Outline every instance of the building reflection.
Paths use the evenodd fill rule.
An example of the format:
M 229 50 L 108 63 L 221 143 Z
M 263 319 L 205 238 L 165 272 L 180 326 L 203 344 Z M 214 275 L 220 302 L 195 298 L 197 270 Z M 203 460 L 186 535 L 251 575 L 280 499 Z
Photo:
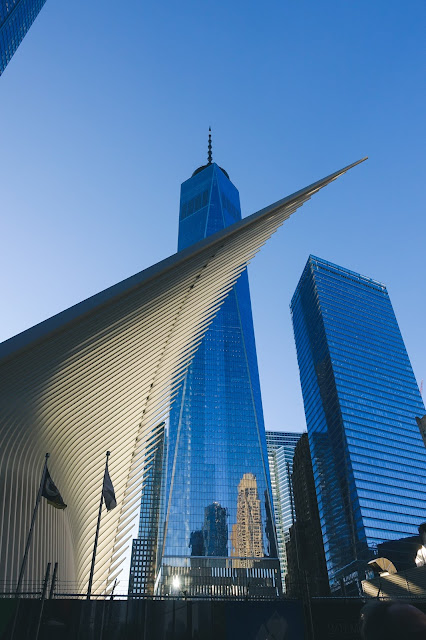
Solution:
M 205 555 L 204 548 L 204 538 L 202 530 L 193 530 L 190 535 L 190 541 L 189 546 L 191 549 L 191 556 L 199 557 Z
M 227 544 L 228 538 L 227 512 L 226 508 L 222 507 L 219 502 L 214 502 L 205 508 L 204 525 L 203 529 L 204 539 L 204 548 L 206 556 L 224 557 L 228 555 L 228 548 Z
M 264 492 L 265 503 L 266 519 L 266 523 L 265 530 L 268 543 L 268 548 L 265 556 L 276 558 L 277 556 L 276 531 L 275 532 L 274 520 L 272 512 L 271 505 L 269 498 L 268 492 L 266 489 Z
M 203 528 L 199 530 L 195 530 L 191 532 L 189 546 L 191 549 L 191 556 L 195 556 L 224 557 L 228 556 L 228 539 L 227 510 L 218 502 L 214 502 L 204 508 L 204 519 Z
M 237 510 L 237 522 L 233 525 L 231 539 L 233 548 L 231 555 L 239 560 L 234 561 L 234 566 L 245 567 L 251 567 L 253 564 L 252 558 L 264 558 L 264 552 L 262 530 L 261 505 L 259 497 L 256 476 L 250 472 L 243 475 L 238 487 Z
M 201 527 L 191 531 L 189 538 L 190 557 L 183 556 L 166 556 L 167 562 L 163 562 L 158 582 L 161 586 L 159 590 L 160 595 L 173 595 L 178 592 L 187 595 L 209 597 L 213 596 L 228 597 L 258 597 L 275 598 L 281 594 L 280 566 L 278 559 L 268 557 L 274 544 L 272 513 L 267 491 L 265 491 L 265 507 L 261 503 L 256 475 L 252 473 L 244 473 L 236 487 L 237 499 L 229 510 L 216 500 L 204 507 L 204 519 Z M 228 518 L 233 516 L 236 521 L 232 528 L 228 526 Z M 267 513 L 266 524 L 262 518 L 263 507 Z M 228 553 L 231 542 L 232 552 Z M 265 557 L 265 546 L 267 546 L 267 554 Z

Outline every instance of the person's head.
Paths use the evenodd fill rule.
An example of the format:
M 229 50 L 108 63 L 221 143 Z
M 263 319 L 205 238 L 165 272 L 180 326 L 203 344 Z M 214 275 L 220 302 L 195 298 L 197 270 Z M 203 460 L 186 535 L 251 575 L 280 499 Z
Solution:
M 426 615 L 412 605 L 403 602 L 391 601 L 393 600 L 383 601 L 373 600 L 365 605 L 361 611 L 361 631 L 363 640 L 415 640 L 426 639 Z

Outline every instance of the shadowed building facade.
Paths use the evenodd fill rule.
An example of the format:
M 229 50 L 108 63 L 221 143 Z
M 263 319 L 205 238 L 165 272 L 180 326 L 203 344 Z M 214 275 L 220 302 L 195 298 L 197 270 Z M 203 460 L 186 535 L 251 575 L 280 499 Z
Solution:
M 290 528 L 289 535 L 286 542 L 287 567 L 286 584 L 286 594 L 291 597 L 299 597 L 305 593 L 312 597 L 329 596 L 330 592 L 317 500 L 314 477 L 307 433 L 303 433 L 295 448 L 291 480 L 293 491 L 293 499 L 295 522 Z
M 0 75 L 2 74 L 13 55 L 29 29 L 43 6 L 46 0 L 0 0 Z
M 418 525 L 426 520 L 426 451 L 414 417 L 424 414 L 424 407 L 386 287 L 381 283 L 310 255 L 291 303 L 292 316 L 324 546 L 331 588 L 347 593 L 360 591 L 360 580 L 364 578 L 365 563 L 373 557 L 379 543 L 416 534 Z

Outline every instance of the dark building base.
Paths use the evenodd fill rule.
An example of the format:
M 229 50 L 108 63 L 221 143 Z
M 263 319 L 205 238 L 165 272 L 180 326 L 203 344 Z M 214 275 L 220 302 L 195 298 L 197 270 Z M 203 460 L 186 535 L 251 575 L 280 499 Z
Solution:
M 359 617 L 364 601 L 360 599 L 315 599 L 306 604 L 304 612 L 301 601 L 284 599 L 270 602 L 246 601 L 202 601 L 177 599 L 159 600 L 93 600 L 88 602 L 83 599 L 51 600 L 45 602 L 38 640 L 267 640 L 360 640 Z M 24 599 L 20 601 L 14 640 L 34 640 L 40 613 L 40 600 Z M 16 609 L 17 599 L 0 599 L 0 640 L 11 640 L 10 633 Z M 426 602 L 412 601 L 419 608 L 426 613 Z
M 302 605 L 297 601 L 247 602 L 176 600 L 90 600 L 46 600 L 38 640 L 220 640 L 224 639 L 264 640 L 269 637 L 278 640 L 301 640 L 305 638 Z M 14 640 L 34 640 L 40 611 L 40 600 L 20 600 Z M 13 599 L 0 599 L 0 640 L 9 640 L 17 601 Z

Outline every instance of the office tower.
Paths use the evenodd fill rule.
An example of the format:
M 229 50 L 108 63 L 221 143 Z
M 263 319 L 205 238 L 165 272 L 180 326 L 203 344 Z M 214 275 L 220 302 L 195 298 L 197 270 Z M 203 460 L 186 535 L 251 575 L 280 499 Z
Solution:
M 266 586 L 271 575 L 278 594 L 280 581 L 274 525 L 271 521 L 271 495 L 259 379 L 247 273 L 243 272 L 231 290 L 200 345 L 188 370 L 171 410 L 164 481 L 165 506 L 158 593 L 170 593 L 170 578 L 178 569 L 182 588 L 190 594 L 208 593 L 211 588 L 210 572 L 227 567 L 233 570 L 224 574 L 220 586 L 222 595 L 227 595 L 251 581 L 245 568 L 264 573 Z M 181 188 L 178 250 L 184 250 L 201 240 L 241 220 L 239 196 L 226 171 L 212 161 L 210 135 L 208 164 L 197 169 Z M 204 581 L 198 576 L 194 579 L 195 548 L 205 561 L 209 574 Z
M 157 540 L 161 503 L 162 470 L 163 464 L 165 423 L 163 422 L 154 428 L 151 436 L 147 438 L 143 466 L 144 471 L 142 480 L 143 484 L 139 525 L 138 538 L 134 539 L 132 545 L 131 565 L 129 581 L 129 593 L 134 595 L 138 594 L 153 595 L 157 556 Z
M 87 589 L 106 450 L 110 450 L 109 471 L 114 484 L 117 507 L 102 516 L 94 581 L 94 592 L 109 592 L 122 571 L 122 563 L 127 554 L 129 528 L 140 510 L 140 499 L 148 441 L 154 428 L 168 414 L 173 386 L 177 387 L 211 319 L 240 274 L 267 240 L 298 208 L 318 191 L 347 171 L 347 167 L 219 232 L 213 237 L 168 258 L 0 344 L 0 580 L 15 589 L 42 473 L 45 452 L 50 451 L 49 470 L 69 507 L 65 513 L 51 507 L 42 498 L 24 576 L 23 588 L 42 584 L 48 562 L 58 562 L 59 585 L 65 581 L 81 593 Z M 123 592 L 123 581 L 115 590 Z
M 13 55 L 29 29 L 43 6 L 46 0 L 0 0 L 0 75 L 2 74 Z
M 286 542 L 287 561 L 286 592 L 290 597 L 300 597 L 304 592 L 312 597 L 327 596 L 330 592 L 317 500 L 314 477 L 307 433 L 303 433 L 295 448 L 291 481 L 293 492 L 293 502 L 295 517 L 295 523 L 291 526 L 288 538 Z
M 425 414 L 423 404 L 386 287 L 381 283 L 310 255 L 291 303 L 292 316 L 324 545 L 331 588 L 356 592 L 359 588 L 359 580 L 364 577 L 365 561 L 370 560 L 379 543 L 416 534 L 418 525 L 426 519 L 426 452 L 414 417 Z
M 291 501 L 291 485 L 290 476 L 292 472 L 294 451 L 302 433 L 288 432 L 266 431 L 266 437 L 268 457 L 270 471 L 272 492 L 276 526 L 279 558 L 280 562 L 283 588 L 285 584 L 285 576 L 287 572 L 286 543 L 289 539 L 289 530 L 293 522 L 292 506 Z

